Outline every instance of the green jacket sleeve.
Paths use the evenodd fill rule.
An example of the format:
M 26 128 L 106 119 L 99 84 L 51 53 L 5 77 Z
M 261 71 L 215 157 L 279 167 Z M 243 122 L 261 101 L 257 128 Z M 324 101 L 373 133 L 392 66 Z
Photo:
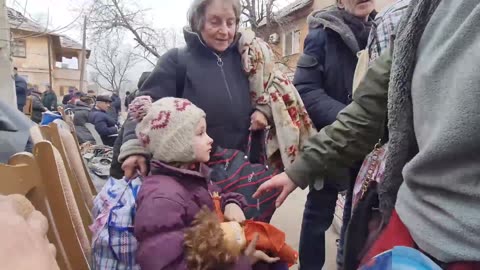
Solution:
M 316 179 L 323 177 L 337 169 L 351 166 L 355 162 L 364 158 L 373 148 L 385 131 L 385 123 L 387 111 L 388 87 L 390 75 L 391 61 L 390 49 L 385 51 L 371 66 L 355 92 L 351 103 L 338 114 L 335 122 L 324 128 L 305 143 L 302 153 L 286 171 L 287 175 L 300 187 L 304 189 Z

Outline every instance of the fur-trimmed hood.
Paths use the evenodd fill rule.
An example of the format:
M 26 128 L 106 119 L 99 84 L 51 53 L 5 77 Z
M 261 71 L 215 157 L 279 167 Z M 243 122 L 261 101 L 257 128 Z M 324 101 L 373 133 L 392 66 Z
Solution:
M 358 43 L 357 36 L 362 33 L 355 33 L 350 26 L 350 25 L 354 24 L 361 27 L 362 24 L 365 27 L 362 30 L 367 36 L 371 25 L 370 18 L 368 22 L 362 22 L 361 20 L 345 11 L 337 8 L 333 8 L 326 10 L 318 10 L 313 12 L 308 16 L 307 21 L 308 25 L 310 29 L 319 28 L 321 27 L 330 29 L 340 35 L 342 39 L 349 48 L 355 53 L 356 53 L 365 47 Z M 372 12 L 371 19 L 375 16 L 376 12 Z

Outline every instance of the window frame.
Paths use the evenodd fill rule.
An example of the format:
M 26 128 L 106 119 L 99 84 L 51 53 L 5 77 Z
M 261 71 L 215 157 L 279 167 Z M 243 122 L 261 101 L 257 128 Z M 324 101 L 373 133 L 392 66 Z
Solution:
M 14 39 L 11 43 L 11 51 L 12 57 L 23 58 L 27 58 L 27 43 L 26 39 Z M 23 43 L 24 53 L 24 55 L 19 55 L 15 53 L 19 51 L 14 48 L 18 48 L 19 47 L 17 43 Z
M 299 29 L 295 29 L 287 32 L 283 34 L 283 53 L 284 57 L 295 55 L 300 53 L 301 52 L 300 43 L 301 36 L 301 32 Z M 295 43 L 298 43 L 296 47 Z M 296 39 L 297 36 L 297 41 Z M 287 48 L 288 45 L 288 50 Z

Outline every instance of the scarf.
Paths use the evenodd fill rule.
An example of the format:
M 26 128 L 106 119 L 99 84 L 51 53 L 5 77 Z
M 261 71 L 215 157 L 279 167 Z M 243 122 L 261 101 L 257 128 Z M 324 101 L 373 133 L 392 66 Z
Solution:
M 242 66 L 249 79 L 250 90 L 253 106 L 267 117 L 272 127 L 269 131 L 266 141 L 266 152 L 269 164 L 277 165 L 281 162 L 287 168 L 294 160 L 303 146 L 304 142 L 311 136 L 316 133 L 311 120 L 308 115 L 302 100 L 298 92 L 291 82 L 275 63 L 274 54 L 268 44 L 255 36 L 253 32 L 249 30 L 245 30 L 242 34 L 239 44 L 239 48 L 242 58 Z

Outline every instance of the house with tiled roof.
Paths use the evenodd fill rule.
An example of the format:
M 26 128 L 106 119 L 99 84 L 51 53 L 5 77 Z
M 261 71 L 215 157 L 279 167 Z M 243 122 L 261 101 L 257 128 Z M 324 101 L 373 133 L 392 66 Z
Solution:
M 82 45 L 68 36 L 62 35 L 48 29 L 33 20 L 28 18 L 22 13 L 10 8 L 7 8 L 8 17 L 11 34 L 11 53 L 13 65 L 18 68 L 18 73 L 25 78 L 30 86 L 36 86 L 42 91 L 50 84 L 59 97 L 67 93 L 69 87 L 74 87 L 79 88 L 80 84 L 80 64 L 82 57 Z M 90 55 L 90 50 L 86 49 L 86 56 L 87 62 Z M 87 77 L 85 73 L 84 85 L 88 85 Z

